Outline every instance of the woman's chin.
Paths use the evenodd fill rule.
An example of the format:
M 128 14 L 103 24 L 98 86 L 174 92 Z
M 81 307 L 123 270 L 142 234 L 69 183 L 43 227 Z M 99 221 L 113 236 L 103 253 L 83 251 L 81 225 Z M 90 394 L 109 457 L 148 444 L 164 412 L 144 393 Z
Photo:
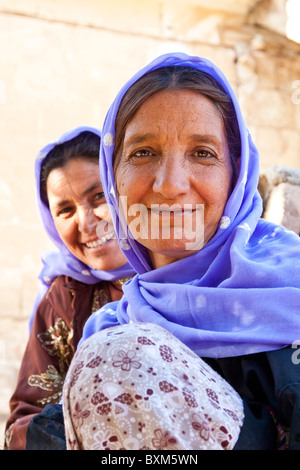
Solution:
M 115 269 L 123 265 L 127 262 L 126 258 L 122 254 L 118 245 L 117 239 L 113 238 L 113 239 L 108 240 L 100 246 L 90 247 L 91 248 L 85 247 L 81 249 L 80 253 L 73 253 L 77 258 L 85 264 L 93 269 L 100 270 L 110 271 Z
M 190 256 L 196 253 L 203 247 L 203 243 L 196 244 L 186 241 L 179 243 L 177 239 L 173 243 L 163 244 L 163 243 L 152 245 L 147 243 L 148 246 L 144 245 L 147 249 L 154 268 L 161 267 L 172 263 Z

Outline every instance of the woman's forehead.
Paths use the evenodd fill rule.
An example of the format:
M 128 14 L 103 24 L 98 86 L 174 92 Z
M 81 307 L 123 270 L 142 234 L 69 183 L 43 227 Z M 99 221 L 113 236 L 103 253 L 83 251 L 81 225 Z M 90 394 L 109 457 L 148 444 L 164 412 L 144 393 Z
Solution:
M 125 132 L 125 141 L 131 145 L 140 143 L 155 137 L 165 130 L 165 132 L 173 128 L 182 133 L 188 132 L 195 141 L 200 134 L 205 135 L 213 135 L 217 133 L 223 132 L 223 121 L 217 109 L 209 99 L 202 95 L 193 91 L 185 90 L 164 90 L 156 93 L 143 103 L 129 122 L 126 127 Z

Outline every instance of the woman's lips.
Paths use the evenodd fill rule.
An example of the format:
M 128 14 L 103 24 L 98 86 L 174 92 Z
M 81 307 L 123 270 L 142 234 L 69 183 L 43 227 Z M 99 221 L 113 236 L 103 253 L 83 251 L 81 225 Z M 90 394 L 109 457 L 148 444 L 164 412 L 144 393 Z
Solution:
M 95 240 L 85 243 L 84 244 L 86 247 L 90 249 L 99 247 L 106 243 L 108 241 L 115 237 L 115 233 L 114 231 L 100 238 L 98 238 Z
M 150 212 L 155 215 L 158 216 L 171 218 L 184 217 L 190 216 L 194 214 L 195 210 L 190 208 L 186 209 L 175 209 L 169 208 L 171 209 L 159 207 L 151 207 Z

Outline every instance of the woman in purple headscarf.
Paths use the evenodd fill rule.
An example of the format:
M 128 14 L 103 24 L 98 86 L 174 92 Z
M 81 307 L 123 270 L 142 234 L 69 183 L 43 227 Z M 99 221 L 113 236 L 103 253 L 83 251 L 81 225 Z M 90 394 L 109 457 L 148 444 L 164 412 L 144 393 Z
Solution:
M 82 333 L 83 326 L 88 316 L 107 302 L 118 300 L 122 297 L 122 285 L 134 272 L 119 248 L 114 229 L 106 207 L 99 171 L 99 154 L 101 134 L 96 128 L 80 127 L 66 133 L 56 141 L 47 145 L 37 154 L 35 170 L 38 206 L 44 227 L 51 240 L 59 250 L 48 253 L 43 258 L 44 265 L 40 277 L 41 285 L 30 321 L 31 333 L 21 366 L 16 389 L 10 401 L 11 415 L 7 423 L 6 446 L 10 449 L 24 449 L 28 427 L 32 420 L 47 404 L 57 404 L 60 400 L 63 380 Z M 41 445 L 46 419 L 43 414 L 44 428 L 39 434 Z
M 107 305 L 91 316 L 85 327 L 81 346 L 78 350 L 65 382 L 64 401 L 69 448 L 135 448 L 168 449 L 226 448 L 253 449 L 299 448 L 300 423 L 299 418 L 300 396 L 299 362 L 297 352 L 300 336 L 300 241 L 296 234 L 261 219 L 262 205 L 257 189 L 259 173 L 259 157 L 243 118 L 235 94 L 222 72 L 208 60 L 179 53 L 160 56 L 135 75 L 119 92 L 105 119 L 100 156 L 100 164 L 104 191 L 112 212 L 120 246 L 137 274 L 123 286 L 124 295 L 120 301 Z M 102 379 L 88 395 L 86 385 L 96 374 Z M 243 412 L 230 386 L 239 394 L 243 402 Z M 211 371 L 216 371 L 228 382 L 222 383 Z M 115 344 L 124 334 L 124 349 Z M 213 402 L 218 413 L 212 417 L 210 406 Z M 140 425 L 123 427 L 126 421 Z M 226 403 L 226 396 L 231 396 L 231 408 Z M 110 365 L 111 377 L 107 376 L 106 369 Z M 182 367 L 185 360 L 187 367 L 184 374 Z M 234 417 L 234 424 L 224 416 Z M 141 404 L 147 398 L 147 408 Z

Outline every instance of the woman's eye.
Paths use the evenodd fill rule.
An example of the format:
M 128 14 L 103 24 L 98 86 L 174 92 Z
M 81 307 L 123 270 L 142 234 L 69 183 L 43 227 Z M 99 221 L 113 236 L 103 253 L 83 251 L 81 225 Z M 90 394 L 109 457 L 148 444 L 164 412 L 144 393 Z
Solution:
M 58 216 L 61 216 L 70 214 L 72 211 L 73 210 L 72 207 L 66 207 L 62 209 L 58 212 Z
M 196 157 L 205 159 L 216 158 L 216 156 L 213 152 L 203 149 L 199 149 L 201 150 L 196 150 L 194 154 Z
M 149 150 L 143 149 L 139 150 L 138 150 L 132 153 L 131 152 L 130 158 L 139 158 L 146 157 L 150 157 L 154 154 Z
M 95 200 L 101 200 L 105 198 L 104 192 L 100 192 L 96 194 L 95 194 L 93 198 Z

